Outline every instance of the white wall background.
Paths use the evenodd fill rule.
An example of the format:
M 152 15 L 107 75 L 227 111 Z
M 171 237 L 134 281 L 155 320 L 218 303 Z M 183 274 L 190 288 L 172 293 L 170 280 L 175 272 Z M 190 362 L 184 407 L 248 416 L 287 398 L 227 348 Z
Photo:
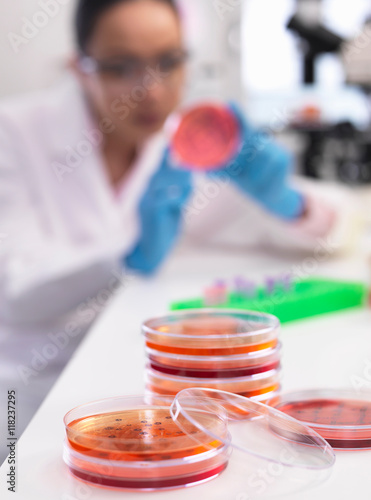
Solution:
M 0 5 L 0 31 L 1 35 L 0 52 L 1 75 L 0 80 L 0 97 L 29 90 L 41 88 L 53 82 L 61 73 L 73 46 L 71 24 L 70 24 L 76 0 L 1 0 Z M 16 36 L 23 36 L 23 41 L 19 44 L 17 53 L 9 38 L 12 33 Z M 54 9 L 48 16 L 40 6 L 41 2 L 50 3 L 50 9 L 54 4 Z M 39 24 L 34 34 L 27 22 Z M 28 36 L 33 35 L 33 38 L 26 39 L 22 33 L 28 24 Z
M 76 0 L 0 0 L 0 31 L 1 35 L 0 52 L 1 75 L 0 82 L 0 97 L 45 87 L 56 81 L 63 71 L 74 46 L 73 40 L 72 23 Z M 239 98 L 242 94 L 242 84 L 240 54 L 228 43 L 228 39 L 237 36 L 232 31 L 239 24 L 241 7 L 237 1 L 232 8 L 230 0 L 221 0 L 221 5 L 225 4 L 226 8 L 222 17 L 215 7 L 215 0 L 178 0 L 183 6 L 188 35 L 195 62 L 192 73 L 190 95 L 195 99 L 204 97 Z M 48 14 L 40 5 L 47 4 L 52 11 Z M 36 26 L 33 34 L 31 24 Z

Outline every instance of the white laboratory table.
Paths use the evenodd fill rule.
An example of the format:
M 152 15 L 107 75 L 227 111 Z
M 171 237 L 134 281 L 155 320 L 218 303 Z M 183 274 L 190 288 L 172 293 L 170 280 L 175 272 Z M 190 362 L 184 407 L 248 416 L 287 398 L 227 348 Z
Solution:
M 62 448 L 64 436 L 63 417 L 66 412 L 77 405 L 102 398 L 143 393 L 144 347 L 140 329 L 141 320 L 166 312 L 170 301 L 200 294 L 201 289 L 217 277 L 224 278 L 248 274 L 263 279 L 266 274 L 290 270 L 294 256 L 282 254 L 280 258 L 251 248 L 248 252 L 237 254 L 211 252 L 202 254 L 182 253 L 175 255 L 158 276 L 150 280 L 132 279 L 125 289 L 117 294 L 85 339 L 19 441 L 17 451 L 17 498 L 28 500 L 172 500 L 175 496 L 179 500 L 199 499 L 208 500 L 248 500 L 256 498 L 277 498 L 274 480 L 263 493 L 249 489 L 236 491 L 228 470 L 218 478 L 193 488 L 165 492 L 145 493 L 126 492 L 102 489 L 84 484 L 70 475 L 62 460 Z M 281 335 L 284 349 L 283 368 L 283 390 L 332 387 L 352 387 L 355 381 L 362 380 L 371 387 L 371 374 L 366 365 L 371 359 L 371 312 L 366 309 L 358 309 L 285 325 Z M 323 482 L 316 481 L 280 497 L 289 500 L 341 500 L 346 499 L 369 500 L 371 496 L 371 451 L 337 452 L 337 460 L 330 476 Z M 351 257 L 333 259 L 318 265 L 317 274 L 349 279 L 366 280 L 370 272 L 366 264 L 365 251 Z M 6 478 L 8 467 L 6 460 L 0 471 L 0 499 L 14 498 L 14 494 L 7 491 Z M 296 257 L 296 263 L 300 264 L 300 257 Z

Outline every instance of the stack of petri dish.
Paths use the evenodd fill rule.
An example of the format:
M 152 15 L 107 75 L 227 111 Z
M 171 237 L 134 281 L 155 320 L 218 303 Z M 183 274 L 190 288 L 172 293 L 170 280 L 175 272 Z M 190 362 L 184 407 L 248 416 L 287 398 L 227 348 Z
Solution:
M 251 398 L 259 402 L 265 402 L 278 394 L 280 389 L 281 361 L 281 346 L 278 339 L 280 326 L 279 320 L 271 315 L 245 311 L 206 309 L 202 310 L 179 312 L 146 321 L 142 327 L 145 338 L 147 363 L 146 370 L 146 393 L 168 396 L 173 396 L 182 390 L 193 388 L 206 388 L 225 391 Z

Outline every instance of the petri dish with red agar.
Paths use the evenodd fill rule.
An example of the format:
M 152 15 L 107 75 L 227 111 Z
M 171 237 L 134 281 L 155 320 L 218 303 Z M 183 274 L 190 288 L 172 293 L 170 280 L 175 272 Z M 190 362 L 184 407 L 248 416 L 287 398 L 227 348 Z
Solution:
M 223 378 L 247 376 L 252 375 L 279 368 L 281 359 L 281 346 L 279 342 L 276 347 L 240 355 L 222 356 L 211 356 L 205 357 L 174 354 L 157 351 L 154 349 L 147 348 L 146 351 L 147 358 L 150 366 L 158 371 L 172 375 L 183 376 L 197 378 Z
M 157 394 L 174 395 L 178 392 L 184 389 L 196 387 L 206 387 L 235 393 L 247 397 L 254 397 L 269 394 L 279 390 L 281 377 L 279 370 L 272 370 L 245 377 L 213 378 L 212 379 L 204 378 L 199 378 L 183 377 L 165 374 L 147 367 L 146 372 L 146 385 L 148 389 Z
M 359 392 L 348 390 L 334 390 L 311 390 L 295 392 L 275 397 L 268 403 L 279 410 L 301 421 L 321 435 L 334 449 L 352 450 L 371 449 L 371 392 Z
M 205 171 L 221 168 L 227 164 L 237 153 L 241 145 L 242 139 L 241 129 L 238 120 L 232 111 L 225 105 L 213 103 L 206 103 L 208 104 L 197 105 L 188 109 L 182 114 L 180 118 L 171 142 L 171 152 L 175 161 L 176 162 L 190 169 Z

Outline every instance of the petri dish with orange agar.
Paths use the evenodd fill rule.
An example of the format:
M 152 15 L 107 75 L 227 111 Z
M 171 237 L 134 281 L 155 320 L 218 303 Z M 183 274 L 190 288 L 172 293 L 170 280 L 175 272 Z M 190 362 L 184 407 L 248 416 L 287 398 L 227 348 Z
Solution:
M 155 350 L 159 352 L 192 356 L 226 356 L 246 354 L 277 347 L 280 325 L 279 321 L 275 316 L 246 311 L 204 309 L 199 310 L 173 313 L 146 321 L 142 326 L 147 348 Z
M 322 470 L 331 468 L 335 459 L 332 449 L 323 438 L 300 422 L 273 408 L 228 392 L 200 388 L 181 391 L 175 398 L 152 399 L 145 397 L 126 397 L 103 400 L 81 406 L 70 411 L 64 418 L 66 433 L 64 459 L 72 474 L 77 478 L 103 488 L 119 488 L 124 490 L 153 491 L 194 486 L 216 478 L 230 468 L 235 478 L 229 490 L 243 488 L 247 478 L 246 473 L 254 474 L 254 459 L 259 458 L 266 464 L 271 463 L 288 468 L 291 477 L 295 468 L 301 469 Z
M 275 397 L 268 403 L 281 411 L 305 423 L 323 437 L 334 449 L 352 450 L 371 449 L 371 392 L 358 392 L 350 390 L 334 390 L 311 390 L 296 392 Z
M 171 152 L 175 162 L 190 169 L 207 171 L 220 168 L 226 165 L 236 154 L 241 146 L 242 140 L 241 128 L 237 118 L 234 114 L 227 106 L 213 103 L 209 103 L 192 107 L 186 110 L 180 118 L 171 142 Z
M 103 487 L 107 487 L 147 491 L 161 489 L 168 489 L 202 483 L 217 476 L 226 468 L 228 461 L 228 445 L 212 438 L 206 433 L 184 419 L 174 422 L 170 413 L 170 406 L 173 398 L 161 398 L 161 405 L 147 397 L 125 397 L 99 401 L 75 408 L 66 415 L 64 420 L 66 432 L 64 459 L 70 470 L 75 477 Z M 188 407 L 190 413 L 196 418 L 201 420 L 204 426 L 223 436 L 228 443 L 227 423 L 222 411 L 213 414 L 200 408 Z

